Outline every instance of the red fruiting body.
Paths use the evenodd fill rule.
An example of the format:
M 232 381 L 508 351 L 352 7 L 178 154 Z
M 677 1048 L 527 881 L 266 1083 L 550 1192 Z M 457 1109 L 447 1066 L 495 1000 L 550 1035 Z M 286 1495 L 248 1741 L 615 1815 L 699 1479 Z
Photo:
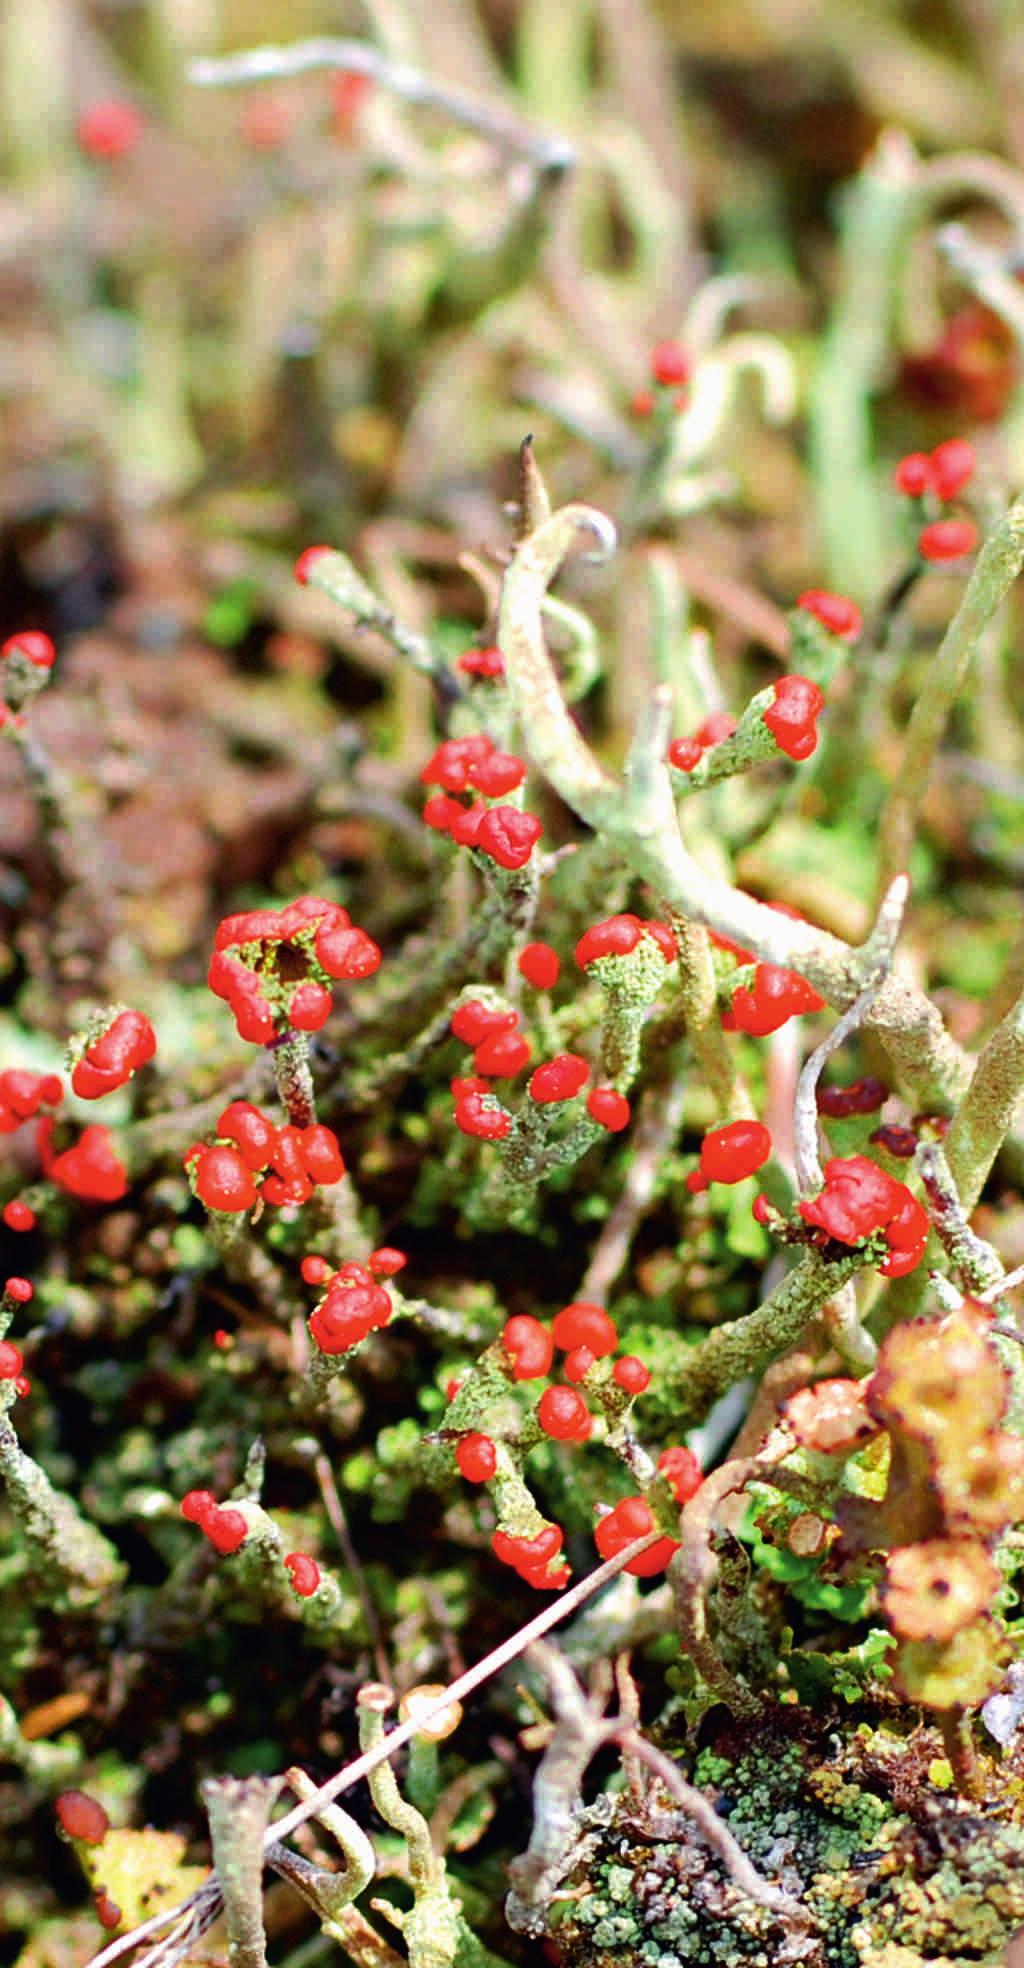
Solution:
M 201 1525 L 219 1508 L 212 1491 L 199 1489 L 187 1492 L 180 1502 L 180 1513 L 187 1521 Z
M 217 1135 L 234 1144 L 252 1171 L 259 1171 L 268 1165 L 277 1134 L 277 1127 L 256 1105 L 243 1100 L 236 1100 L 228 1104 L 218 1117 L 216 1124 Z
M 657 343 L 651 351 L 651 373 L 655 382 L 667 387 L 676 387 L 687 382 L 691 373 L 691 359 L 679 342 L 672 338 Z
M 796 607 L 812 615 L 831 633 L 845 640 L 854 640 L 861 634 L 862 622 L 861 611 L 853 601 L 846 597 L 828 591 L 812 589 L 804 592 L 797 597 Z
M 421 817 L 427 826 L 441 833 L 448 833 L 463 810 L 460 802 L 443 792 L 429 796 L 423 807 Z
M 696 738 L 681 737 L 672 741 L 667 754 L 669 763 L 681 771 L 691 772 L 702 759 L 704 749 Z
M 736 729 L 737 721 L 733 715 L 724 711 L 717 711 L 710 714 L 697 729 L 694 737 L 704 750 L 711 748 L 733 735 Z
M 596 1356 L 588 1346 L 579 1346 L 569 1351 L 563 1364 L 566 1379 L 573 1384 L 583 1381 L 595 1362 Z
M 49 636 L 38 631 L 20 631 L 8 638 L 0 647 L 0 662 L 7 658 L 20 656 L 38 668 L 49 670 L 54 664 L 56 653 L 54 645 Z
M 59 1104 L 63 1097 L 63 1084 L 58 1075 L 38 1075 L 26 1069 L 15 1069 L 0 1071 L 0 1134 L 15 1133 L 25 1120 L 37 1114 L 42 1105 L 53 1106 Z
M 85 1128 L 78 1141 L 51 1162 L 47 1170 L 50 1179 L 70 1194 L 82 1200 L 108 1202 L 120 1200 L 128 1190 L 127 1173 L 117 1154 L 109 1129 L 99 1124 L 91 1124 Z
M 612 1319 L 602 1307 L 591 1302 L 577 1301 L 566 1306 L 556 1316 L 551 1330 L 555 1347 L 567 1351 L 581 1347 L 587 1347 L 598 1359 L 614 1352 L 619 1342 L 618 1331 Z
M 495 1556 L 503 1563 L 512 1567 L 524 1581 L 537 1589 L 561 1589 L 567 1582 L 570 1574 L 563 1562 L 552 1573 L 549 1569 L 562 1547 L 564 1535 L 559 1526 L 548 1524 L 533 1539 L 511 1536 L 499 1529 L 493 1534 L 491 1542 Z
M 86 1056 L 102 1071 L 129 1072 L 148 1062 L 156 1051 L 156 1034 L 150 1021 L 142 1012 L 128 1008 L 118 1013 L 106 1030 L 88 1046 Z
M 200 1150 L 193 1163 L 193 1182 L 196 1195 L 206 1208 L 219 1213 L 238 1213 L 249 1209 L 255 1205 L 258 1193 L 251 1169 L 239 1151 L 229 1146 L 216 1144 Z
M 973 477 L 976 466 L 976 454 L 970 442 L 962 438 L 953 438 L 941 444 L 933 451 L 929 460 L 931 483 L 938 497 L 945 502 L 951 500 Z
M 307 585 L 312 570 L 319 560 L 334 550 L 324 545 L 314 545 L 304 550 L 294 564 L 293 575 L 296 582 L 301 585 Z
M 652 414 L 655 406 L 655 398 L 653 392 L 648 389 L 639 389 L 633 393 L 628 406 L 630 414 L 638 418 L 647 418 Z
M 284 1567 L 290 1572 L 292 1589 L 299 1597 L 310 1597 L 317 1591 L 321 1576 L 319 1565 L 309 1554 L 294 1552 L 286 1555 L 283 1560 Z
M 475 1483 L 484 1483 L 492 1479 L 497 1469 L 497 1454 L 494 1442 L 485 1434 L 473 1432 L 462 1438 L 455 1447 L 455 1459 L 460 1472 L 466 1480 Z
M 818 1086 L 816 1093 L 817 1110 L 829 1118 L 841 1118 L 873 1112 L 883 1105 L 889 1094 L 889 1087 L 876 1076 L 867 1076 L 842 1087 Z
M 492 1097 L 472 1092 L 457 1097 L 454 1114 L 455 1125 L 465 1134 L 486 1140 L 495 1141 L 505 1138 L 511 1129 L 511 1116 L 496 1103 Z
M 700 1172 L 705 1181 L 732 1184 L 743 1180 L 767 1162 L 772 1150 L 772 1138 L 769 1130 L 761 1122 L 741 1120 L 710 1131 L 704 1138 L 701 1147 Z
M 3 1293 L 4 1297 L 16 1303 L 22 1304 L 30 1302 L 34 1294 L 33 1286 L 30 1281 L 17 1276 L 6 1279 Z
M 614 1134 L 628 1127 L 631 1117 L 631 1108 L 628 1100 L 614 1088 L 607 1086 L 593 1088 L 587 1098 L 587 1111 L 593 1121 Z
M 767 1196 L 762 1193 L 755 1198 L 751 1208 L 751 1213 L 755 1221 L 763 1226 L 767 1226 L 771 1220 L 773 1213 L 772 1206 Z
M 288 1023 L 297 1030 L 313 1032 L 321 1029 L 330 1015 L 332 1004 L 330 992 L 324 986 L 313 980 L 308 980 L 299 983 L 293 992 L 288 1005 Z
M 557 983 L 560 971 L 560 960 L 553 947 L 541 941 L 527 944 L 517 957 L 517 966 L 522 977 L 537 990 L 551 990 Z
M 231 1555 L 239 1549 L 248 1535 L 248 1522 L 243 1513 L 236 1509 L 218 1507 L 201 1520 L 200 1527 L 220 1555 Z
M 490 1008 L 478 1000 L 468 1000 L 458 1007 L 451 1020 L 452 1035 L 464 1043 L 475 1048 L 495 1033 L 512 1029 L 517 1023 L 517 1014 L 513 1011 L 502 1011 Z
M 542 1431 L 556 1441 L 576 1441 L 586 1439 L 591 1429 L 591 1417 L 584 1398 L 571 1387 L 552 1386 L 545 1389 L 536 1408 L 537 1419 Z
M 462 673 L 477 677 L 491 679 L 503 677 L 505 672 L 504 658 L 499 648 L 492 646 L 485 648 L 471 648 L 461 653 L 457 660 L 457 667 Z
M 656 919 L 644 920 L 642 927 L 647 936 L 657 944 L 665 963 L 675 962 L 678 953 L 675 938 L 669 926 Z
M 281 97 L 260 93 L 243 104 L 239 118 L 239 128 L 242 139 L 249 148 L 258 151 L 275 151 L 286 142 L 291 130 L 293 119 L 291 105 Z
M 93 1895 L 94 1908 L 100 1924 L 107 1930 L 111 1931 L 121 1924 L 122 1910 L 105 1889 L 101 1888 L 95 1891 Z
M 756 967 L 753 988 L 739 987 L 733 994 L 731 1009 L 731 1026 L 755 1036 L 766 1036 L 778 1030 L 792 1017 L 824 1008 L 824 1001 L 798 973 L 780 966 L 759 962 Z
M 885 1124 L 874 1130 L 869 1137 L 870 1143 L 880 1146 L 890 1155 L 897 1159 L 912 1159 L 918 1146 L 919 1137 L 913 1128 L 896 1124 Z
M 623 1500 L 596 1524 L 594 1535 L 596 1546 L 602 1558 L 606 1560 L 616 1556 L 631 1543 L 655 1530 L 654 1516 L 643 1497 L 633 1496 Z M 640 1554 L 625 1567 L 626 1572 L 638 1577 L 652 1577 L 665 1569 L 679 1547 L 678 1541 L 663 1536 L 645 1552 Z
M 471 767 L 470 776 L 472 788 L 489 798 L 497 798 L 516 790 L 524 781 L 527 769 L 524 761 L 513 753 L 495 751 L 486 759 Z
M 358 1319 L 365 1332 L 386 1327 L 393 1310 L 392 1301 L 386 1289 L 375 1283 L 366 1269 L 358 1264 L 346 1264 L 332 1279 L 318 1312 L 327 1326 L 339 1329 L 344 1324 Z
M 920 498 L 932 485 L 932 460 L 927 454 L 916 452 L 905 455 L 898 463 L 894 472 L 895 488 L 906 496 Z
M 111 99 L 94 103 L 79 116 L 76 126 L 76 136 L 80 148 L 88 154 L 101 159 L 116 159 L 129 153 L 138 143 L 144 128 L 143 116 L 134 105 L 124 100 Z
M 587 1061 L 578 1055 L 568 1053 L 559 1055 L 536 1068 L 528 1084 L 529 1095 L 536 1104 L 555 1104 L 574 1098 L 582 1089 L 589 1077 L 590 1069 Z
M 625 1392 L 631 1396 L 642 1394 L 650 1384 L 651 1376 L 650 1370 L 646 1366 L 637 1356 L 625 1355 L 615 1363 L 612 1372 L 615 1383 Z
M 374 1276 L 390 1277 L 404 1269 L 408 1262 L 407 1254 L 396 1247 L 382 1246 L 372 1251 L 367 1260 L 367 1266 Z
M 316 1186 L 330 1186 L 341 1180 L 345 1173 L 345 1163 L 336 1136 L 330 1128 L 320 1124 L 314 1124 L 301 1131 L 301 1152 L 306 1172 Z
M 449 829 L 451 839 L 458 845 L 472 847 L 477 844 L 481 825 L 489 809 L 482 800 L 476 800 L 467 808 L 461 808 L 459 813 L 451 822 Z
M 551 1332 L 539 1321 L 529 1314 L 517 1314 L 506 1321 L 501 1337 L 505 1349 L 511 1358 L 513 1378 L 520 1381 L 542 1378 L 550 1371 L 554 1353 L 554 1342 Z
M 420 782 L 425 785 L 439 785 L 445 793 L 462 794 L 471 790 L 470 773 L 473 767 L 483 763 L 495 750 L 494 740 L 483 733 L 442 741 L 420 772 Z
M 97 1098 L 125 1084 L 136 1070 L 152 1058 L 156 1049 L 156 1034 L 148 1018 L 137 1010 L 127 1009 L 118 1013 L 103 1033 L 89 1044 L 72 1072 L 72 1091 L 81 1098 Z
M 927 408 L 942 407 L 972 422 L 992 422 L 1004 413 L 1010 393 L 1018 386 L 1020 366 L 1012 332 L 1001 318 L 982 303 L 972 302 L 957 310 L 947 322 L 938 343 L 919 355 L 905 358 L 902 367 L 902 384 Z
M 101 1844 L 109 1828 L 109 1816 L 100 1802 L 80 1790 L 70 1789 L 59 1794 L 54 1801 L 55 1814 L 61 1827 L 67 1835 L 84 1843 Z
M 838 1242 L 853 1246 L 877 1231 L 884 1232 L 890 1255 L 879 1268 L 884 1276 L 901 1276 L 916 1266 L 924 1252 L 930 1228 L 927 1212 L 901 1181 L 889 1175 L 865 1156 L 829 1159 L 824 1168 L 825 1186 L 819 1196 L 798 1206 L 804 1220 Z
M 35 1227 L 36 1217 L 30 1206 L 15 1198 L 3 1207 L 2 1219 L 7 1228 L 16 1232 L 29 1232 Z
M 330 78 L 330 89 L 334 112 L 334 134 L 341 141 L 347 143 L 352 141 L 360 110 L 373 86 L 373 80 L 369 75 L 353 70 L 340 70 Z
M 824 704 L 823 694 L 816 684 L 802 676 L 793 674 L 780 677 L 774 685 L 775 696 L 773 704 L 763 712 L 763 721 L 774 737 L 780 749 L 793 759 L 800 760 L 811 755 L 817 746 L 816 719 Z
M 643 926 L 639 918 L 630 914 L 621 914 L 592 925 L 579 940 L 575 948 L 575 960 L 580 967 L 585 969 L 593 962 L 605 957 L 626 955 L 636 948 L 643 932 Z
M 533 814 L 522 812 L 513 806 L 499 805 L 487 810 L 481 822 L 474 845 L 507 870 L 514 871 L 526 865 L 543 830 L 540 822 Z
M 521 1034 L 513 1030 L 498 1032 L 484 1039 L 474 1052 L 473 1062 L 475 1073 L 492 1077 L 515 1077 L 529 1062 L 532 1056 L 532 1048 Z
M 303 1281 L 312 1286 L 318 1286 L 326 1282 L 332 1275 L 332 1270 L 328 1260 L 317 1254 L 308 1254 L 301 1260 L 300 1271 Z
M 932 521 L 921 530 L 917 543 L 920 556 L 927 561 L 940 562 L 956 560 L 974 551 L 978 543 L 978 530 L 974 523 L 965 519 L 947 519 Z
M 6 1340 L 0 1340 L 0 1381 L 15 1381 L 21 1375 L 24 1363 L 22 1354 L 17 1346 Z
M 314 947 L 316 959 L 328 975 L 339 980 L 362 979 L 374 974 L 381 964 L 382 954 L 378 945 L 361 928 L 340 923 L 322 925 L 316 935 Z
M 867 1157 L 857 1155 L 847 1158 L 832 1158 L 824 1165 L 825 1187 L 817 1198 L 799 1203 L 799 1212 L 805 1221 L 825 1231 L 829 1237 L 850 1245 L 856 1244 L 876 1230 L 882 1229 L 898 1209 L 906 1192 L 903 1185 Z
M 665 1449 L 658 1457 L 658 1470 L 667 1480 L 677 1502 L 682 1506 L 697 1492 L 703 1482 L 703 1473 L 697 1459 L 686 1446 L 674 1445 Z

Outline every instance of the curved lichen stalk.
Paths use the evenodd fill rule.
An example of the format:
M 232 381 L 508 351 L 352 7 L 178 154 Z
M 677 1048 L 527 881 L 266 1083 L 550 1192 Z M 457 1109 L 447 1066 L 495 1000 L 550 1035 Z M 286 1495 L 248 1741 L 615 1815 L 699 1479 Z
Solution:
M 583 821 L 614 845 L 634 874 L 646 881 L 662 904 L 753 950 L 759 959 L 799 971 L 828 1001 L 843 1011 L 856 1000 L 871 970 L 873 957 L 808 924 L 784 916 L 705 871 L 691 856 L 681 837 L 666 759 L 672 712 L 671 688 L 656 686 L 641 719 L 624 778 L 609 772 L 597 759 L 569 714 L 544 641 L 542 597 L 572 548 L 588 535 L 597 540 L 603 555 L 614 550 L 614 529 L 605 515 L 590 506 L 572 504 L 554 513 L 518 544 L 503 580 L 499 632 L 509 685 L 532 761 Z M 938 1011 L 921 992 L 893 973 L 878 993 L 868 1018 L 889 1052 L 897 1079 L 916 1104 L 954 1107 L 968 1087 L 972 1064 L 946 1032 Z

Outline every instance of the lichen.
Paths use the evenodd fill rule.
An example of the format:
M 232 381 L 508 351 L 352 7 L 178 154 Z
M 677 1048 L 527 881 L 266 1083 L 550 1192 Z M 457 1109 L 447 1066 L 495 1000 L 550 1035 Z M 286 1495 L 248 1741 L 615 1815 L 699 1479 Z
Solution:
M 819 1968 L 961 1968 L 1001 1962 L 1008 1939 L 1024 1919 L 1024 1811 L 1008 1786 L 1001 1807 L 982 1813 L 946 1786 L 934 1731 L 902 1733 L 862 1721 L 826 1732 L 796 1711 L 745 1730 L 733 1728 L 693 1759 L 692 1780 L 702 1787 L 758 1869 L 795 1896 L 806 1911 L 807 1927 L 783 1925 L 775 1914 L 748 1901 L 727 1878 L 718 1861 L 679 1818 L 645 1833 L 628 1792 L 618 1796 L 610 1822 L 600 1826 L 607 1809 L 585 1814 L 580 1831 L 596 1831 L 584 1864 L 567 1878 L 555 1906 L 553 1927 L 565 1968 L 689 1968 L 775 1968 L 794 1960 Z

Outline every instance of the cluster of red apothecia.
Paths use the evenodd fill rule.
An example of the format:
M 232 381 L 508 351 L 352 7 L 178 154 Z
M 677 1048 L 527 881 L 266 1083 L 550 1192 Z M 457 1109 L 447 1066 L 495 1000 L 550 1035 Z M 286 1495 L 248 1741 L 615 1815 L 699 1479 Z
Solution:
M 501 1337 L 509 1375 L 516 1383 L 549 1378 L 557 1350 L 565 1356 L 562 1363 L 566 1384 L 551 1383 L 542 1391 L 534 1412 L 540 1431 L 552 1440 L 577 1445 L 591 1438 L 593 1415 L 579 1386 L 599 1360 L 610 1359 L 620 1344 L 617 1327 L 603 1307 L 587 1301 L 575 1301 L 559 1310 L 550 1327 L 530 1314 L 517 1314 L 506 1321 Z M 499 1529 L 491 1538 L 494 1554 L 536 1589 L 562 1589 L 570 1578 L 569 1566 L 558 1558 L 565 1538 L 560 1526 L 548 1524 L 532 1538 L 517 1537 Z M 601 1554 L 607 1558 L 655 1528 L 653 1514 L 641 1496 L 628 1498 L 599 1521 L 594 1537 Z M 467 1431 L 454 1445 L 455 1462 L 465 1479 L 478 1485 L 492 1481 L 499 1467 L 496 1441 L 481 1431 Z M 658 1465 L 681 1505 L 694 1494 L 703 1476 L 689 1449 L 676 1447 L 665 1450 Z M 622 1355 L 610 1370 L 614 1385 L 631 1398 L 643 1393 L 651 1381 L 650 1371 L 636 1355 Z M 666 1536 L 626 1567 L 638 1576 L 651 1576 L 665 1568 L 678 1544 Z M 626 1521 L 639 1525 L 618 1535 Z
M 331 981 L 363 979 L 375 973 L 381 962 L 380 948 L 364 930 L 353 925 L 344 908 L 322 897 L 304 895 L 280 910 L 252 910 L 225 917 L 217 927 L 207 979 L 210 989 L 230 1006 L 240 1037 L 253 1043 L 271 1043 L 284 1029 L 315 1032 L 324 1025 L 332 1009 Z
M 818 742 L 817 719 L 824 706 L 824 696 L 817 683 L 798 673 L 787 673 L 773 683 L 773 701 L 762 713 L 762 719 L 781 751 L 798 762 L 814 753 Z M 798 596 L 796 607 L 812 615 L 831 634 L 844 641 L 854 641 L 862 631 L 862 613 L 849 598 L 825 590 L 811 589 Z M 668 748 L 668 762 L 679 771 L 693 772 L 707 751 L 734 734 L 737 721 L 731 714 L 721 711 L 711 714 L 691 736 L 674 739 Z
M 157 1041 L 153 1026 L 146 1015 L 129 1007 L 117 1012 L 105 1029 L 89 1041 L 74 1064 L 71 1080 L 72 1090 L 76 1096 L 86 1099 L 98 1099 L 127 1083 L 135 1072 L 155 1055 Z
M 721 743 L 736 731 L 737 720 L 730 714 L 721 710 L 707 717 L 692 736 L 677 738 L 671 742 L 667 754 L 668 762 L 678 769 L 687 772 L 693 771 L 707 751 Z
M 515 754 L 499 750 L 488 735 L 480 733 L 442 741 L 420 773 L 421 783 L 443 789 L 427 799 L 423 811 L 424 822 L 436 831 L 447 834 L 456 844 L 475 848 L 509 871 L 525 867 L 542 832 L 541 823 L 532 815 L 508 804 L 487 805 L 487 799 L 499 799 L 521 787 L 526 775 L 526 763 Z M 458 795 L 470 795 L 468 806 Z
M 692 359 L 682 345 L 675 339 L 664 339 L 653 346 L 650 359 L 650 374 L 654 388 L 644 388 L 636 391 L 630 401 L 630 410 L 634 416 L 644 418 L 652 415 L 656 409 L 669 406 L 676 411 L 685 410 L 689 402 L 688 384 L 692 373 Z
M 930 453 L 916 452 L 905 455 L 897 464 L 894 475 L 895 487 L 907 497 L 922 503 L 926 511 L 929 500 L 945 504 L 956 498 L 974 475 L 976 458 L 973 446 L 964 438 L 953 438 L 941 444 Z M 973 551 L 978 543 L 978 529 L 970 519 L 942 517 L 929 520 L 918 534 L 918 552 L 923 559 L 935 562 L 956 560 Z
M 904 1183 L 889 1175 L 865 1155 L 827 1160 L 824 1167 L 825 1187 L 815 1199 L 798 1203 L 799 1213 L 805 1222 L 829 1239 L 853 1247 L 876 1233 L 883 1233 L 889 1254 L 879 1268 L 883 1277 L 901 1277 L 915 1268 L 924 1253 L 930 1227 L 928 1214 Z
M 823 1010 L 825 1001 L 799 973 L 786 967 L 756 960 L 754 953 L 712 930 L 710 937 L 715 947 L 732 957 L 740 967 L 755 966 L 752 983 L 737 986 L 733 991 L 729 1009 L 722 1016 L 723 1029 L 743 1031 L 751 1036 L 762 1037 L 771 1035 L 794 1017 Z M 802 920 L 798 912 L 786 904 L 775 902 L 766 906 L 795 920 Z
M 278 1206 L 306 1204 L 316 1187 L 333 1185 L 345 1175 L 345 1163 L 334 1131 L 321 1124 L 278 1126 L 254 1104 L 241 1100 L 229 1102 L 216 1121 L 217 1140 L 213 1144 L 193 1143 L 183 1160 L 195 1193 L 207 1209 L 226 1215 L 250 1210 L 258 1200 Z
M 143 114 L 135 104 L 123 98 L 100 98 L 88 106 L 77 119 L 75 136 L 82 152 L 100 162 L 113 162 L 130 154 L 138 145 L 146 128 Z M 247 99 L 239 113 L 239 131 L 244 142 L 254 151 L 276 151 L 289 139 L 296 121 L 293 106 L 284 96 L 263 91 Z M 351 143 L 361 107 L 374 86 L 372 77 L 350 70 L 340 70 L 329 78 L 328 91 L 331 104 L 334 135 L 343 143 Z
M 0 1074 L 0 1134 L 11 1134 L 34 1119 L 37 1151 L 43 1176 L 80 1201 L 112 1202 L 122 1199 L 127 1190 L 127 1173 L 117 1153 L 109 1128 L 96 1124 L 88 1125 L 76 1141 L 57 1155 L 54 1151 L 55 1114 L 64 1097 L 63 1081 L 57 1074 L 38 1074 L 26 1069 L 9 1069 Z M 7 1229 L 29 1232 L 35 1226 L 35 1215 L 29 1204 L 17 1198 L 7 1203 L 0 1214 Z
M 452 1080 L 456 1124 L 465 1134 L 492 1141 L 504 1139 L 511 1130 L 512 1118 L 491 1093 L 492 1080 L 516 1077 L 532 1061 L 532 1047 L 520 1029 L 520 1013 L 492 1008 L 477 1000 L 469 1000 L 458 1008 L 452 1019 L 452 1035 L 473 1048 L 473 1074 Z M 584 969 L 604 958 L 629 955 L 645 936 L 657 947 L 666 964 L 675 960 L 677 947 L 666 924 L 623 913 L 591 926 L 578 941 L 575 952 L 577 964 Z M 590 1064 L 582 1055 L 566 1052 L 543 1062 L 533 1070 L 527 1088 L 528 1098 L 538 1105 L 560 1105 L 580 1095 L 590 1079 Z M 612 1085 L 598 1085 L 589 1090 L 585 1107 L 590 1118 L 612 1133 L 623 1131 L 631 1117 L 629 1101 Z M 526 946 L 517 959 L 521 975 L 537 989 L 551 989 L 558 980 L 561 960 L 548 944 L 536 943 Z
M 890 1090 L 885 1082 L 875 1076 L 869 1075 L 841 1087 L 819 1085 L 816 1095 L 817 1110 L 828 1118 L 844 1118 L 864 1115 L 878 1111 L 889 1097 Z M 925 1128 L 932 1137 L 941 1137 L 947 1132 L 950 1124 L 948 1117 L 935 1114 L 921 1114 L 913 1117 L 911 1125 L 894 1122 L 880 1124 L 868 1137 L 869 1143 L 880 1146 L 895 1159 L 912 1159 L 920 1142 L 920 1129 Z
M 230 1556 L 237 1552 L 245 1542 L 251 1528 L 242 1510 L 220 1505 L 210 1490 L 196 1489 L 186 1493 L 180 1504 L 181 1515 L 188 1521 L 197 1524 L 219 1555 Z M 284 1556 L 282 1563 L 290 1574 L 292 1588 L 299 1597 L 310 1597 L 316 1592 L 320 1582 L 320 1569 L 315 1559 L 306 1553 L 294 1552 Z
M 370 1253 L 365 1263 L 350 1260 L 335 1271 L 323 1257 L 312 1254 L 302 1260 L 301 1273 L 306 1284 L 327 1287 L 308 1323 L 308 1329 L 320 1352 L 331 1357 L 345 1354 L 367 1337 L 371 1331 L 387 1326 L 394 1309 L 392 1299 L 379 1280 L 396 1274 L 407 1262 L 405 1253 L 393 1247 L 383 1246 Z
M 31 1382 L 24 1373 L 24 1359 L 19 1347 L 7 1339 L 0 1339 L 0 1382 L 13 1383 L 15 1393 L 22 1399 L 31 1392 Z M 5 1282 L 0 1300 L 0 1312 L 6 1321 L 20 1308 L 31 1302 L 33 1295 L 33 1287 L 29 1280 L 19 1277 L 9 1277 Z

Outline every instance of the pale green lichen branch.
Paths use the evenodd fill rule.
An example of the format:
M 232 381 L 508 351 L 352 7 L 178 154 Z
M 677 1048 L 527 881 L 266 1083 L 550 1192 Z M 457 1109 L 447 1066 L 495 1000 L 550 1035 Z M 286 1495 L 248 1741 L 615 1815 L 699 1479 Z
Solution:
M 373 1803 L 387 1825 L 400 1834 L 406 1845 L 413 1898 L 413 1908 L 401 1911 L 389 1903 L 372 1903 L 399 1927 L 408 1950 L 410 1968 L 453 1968 L 463 1926 L 457 1901 L 453 1899 L 443 1858 L 433 1849 L 428 1822 L 402 1795 L 390 1761 L 383 1760 L 367 1775 Z M 394 1701 L 390 1690 L 381 1684 L 369 1684 L 358 1690 L 357 1703 L 360 1747 L 367 1752 L 385 1741 L 383 1717 Z
M 271 1810 L 285 1779 L 256 1776 L 242 1778 L 226 1777 L 206 1779 L 199 1788 L 209 1819 L 212 1852 L 223 1896 L 230 1968 L 266 1968 L 266 1940 L 263 1918 L 264 1837 Z
M 433 677 L 446 667 L 442 654 L 426 637 L 404 625 L 373 591 L 345 554 L 332 550 L 311 561 L 306 585 L 323 593 L 353 617 L 358 625 L 378 632 L 414 670 Z
M 959 607 L 939 648 L 911 717 L 902 764 L 884 809 L 880 826 L 880 884 L 883 889 L 908 860 L 921 807 L 942 737 L 982 634 L 1024 566 L 1024 501 L 1023 497 L 1013 503 L 983 545 Z
M 9 1419 L 0 1416 L 0 1476 L 4 1481 L 8 1505 L 22 1532 L 31 1567 L 30 1596 L 58 1609 L 77 1610 L 96 1604 L 123 1578 L 125 1569 L 113 1545 L 82 1516 L 71 1498 L 54 1487 L 40 1465 L 21 1448 Z
M 1019 1111 L 1024 1094 L 1024 998 L 1023 994 L 997 1027 L 978 1058 L 974 1075 L 953 1121 L 944 1148 L 953 1180 L 965 1211 L 974 1208 L 997 1154 Z
M 438 110 L 450 120 L 475 131 L 511 154 L 527 157 L 539 170 L 564 173 L 575 164 L 575 151 L 564 138 L 537 131 L 500 104 L 488 104 L 469 92 L 435 81 L 411 65 L 391 60 L 365 41 L 322 36 L 287 46 L 267 46 L 222 57 L 197 59 L 188 64 L 187 80 L 201 87 L 246 86 L 256 82 L 283 79 L 326 68 L 366 76 L 385 89 L 411 103 Z

